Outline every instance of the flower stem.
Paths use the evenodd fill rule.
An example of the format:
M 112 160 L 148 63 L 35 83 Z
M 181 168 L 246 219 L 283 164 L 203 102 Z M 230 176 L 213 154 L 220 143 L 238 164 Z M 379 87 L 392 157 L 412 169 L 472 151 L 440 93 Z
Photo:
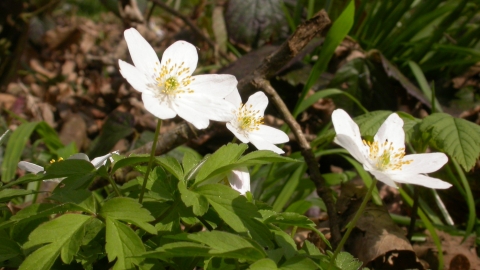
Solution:
M 332 257 L 329 266 L 328 270 L 329 269 L 335 264 L 335 259 L 342 249 L 351 232 L 355 226 L 358 220 L 363 213 L 367 204 L 367 203 L 370 199 L 377 182 L 377 178 L 373 178 L 373 180 L 360 206 L 352 220 L 351 220 L 347 226 L 348 227 L 346 232 L 343 236 L 334 253 Z
M 145 175 L 141 191 L 139 197 L 139 201 L 140 205 L 143 201 L 143 198 L 145 191 L 148 178 L 149 174 L 151 170 L 155 154 L 156 146 L 158 139 L 159 134 L 162 123 L 162 119 L 158 119 L 153 142 L 149 161 Z
M 411 215 L 411 220 L 409 225 L 408 232 L 406 237 L 410 242 L 412 239 L 415 228 L 415 225 L 416 221 L 418 208 L 419 204 L 419 194 L 418 187 L 414 185 L 413 187 L 414 191 L 413 198 L 414 202 L 413 203 Z
M 110 175 L 109 176 L 108 178 L 107 178 L 114 190 L 118 197 L 122 197 L 121 191 L 119 189 L 117 185 Z

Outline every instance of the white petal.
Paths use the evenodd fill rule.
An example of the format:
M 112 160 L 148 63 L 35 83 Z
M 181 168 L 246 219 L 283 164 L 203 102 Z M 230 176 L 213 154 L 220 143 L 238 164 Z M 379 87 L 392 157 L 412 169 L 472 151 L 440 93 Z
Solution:
M 359 162 L 365 166 L 370 166 L 366 158 L 366 148 L 363 144 L 359 145 L 357 140 L 353 137 L 343 134 L 337 134 L 336 138 L 335 136 L 334 142 L 344 148 Z
M 167 65 L 166 64 L 169 59 L 170 61 L 168 68 L 176 66 L 179 67 L 182 65 L 182 69 L 186 68 L 190 70 L 186 73 L 187 76 L 192 74 L 195 70 L 197 65 L 198 60 L 198 56 L 196 48 L 191 44 L 185 41 L 178 41 L 169 46 L 162 55 L 161 66 Z
M 223 99 L 210 97 L 209 96 L 193 94 L 185 94 L 176 100 L 174 109 L 180 117 L 191 123 L 196 127 L 200 129 L 208 127 L 209 121 L 211 120 L 227 122 L 234 118 L 233 112 L 235 109 L 233 105 Z
M 262 139 L 264 138 L 259 137 L 249 134 L 249 139 L 250 141 L 257 149 L 262 150 L 270 150 L 278 154 L 282 154 L 285 153 L 282 149 L 276 146 L 272 143 L 269 141 Z
M 91 161 L 92 165 L 97 169 L 102 166 L 106 164 L 106 162 L 112 155 L 112 153 L 110 153 L 108 154 L 103 156 L 97 157 L 92 160 Z
M 436 178 L 431 177 L 424 175 L 418 174 L 414 175 L 402 174 L 396 174 L 398 175 L 393 175 L 391 176 L 393 180 L 399 183 L 405 183 L 419 185 L 424 186 L 429 188 L 440 189 L 445 189 L 450 187 L 453 186 L 449 183 Z
M 148 88 L 147 84 L 146 75 L 140 71 L 140 70 L 133 66 L 121 60 L 119 60 L 120 73 L 122 74 L 122 75 L 134 89 L 140 92 L 149 91 Z
M 82 153 L 76 153 L 78 154 L 71 155 L 68 159 L 84 160 L 90 162 L 90 160 L 86 154 Z
M 32 173 L 36 174 L 40 172 L 44 171 L 44 168 L 38 165 L 28 162 L 24 161 L 20 161 L 18 164 L 18 166 L 19 168 L 28 172 L 32 172 Z
M 378 142 L 382 143 L 388 140 L 389 143 L 392 143 L 393 147 L 396 149 L 405 147 L 405 134 L 403 128 L 402 128 L 404 123 L 402 119 L 395 113 L 394 113 L 389 116 L 381 126 L 374 137 L 374 141 L 378 141 Z
M 336 109 L 332 114 L 332 122 L 334 126 L 335 131 L 337 135 L 335 138 L 334 142 L 338 144 L 348 150 L 356 160 L 362 163 L 366 162 L 365 156 L 366 154 L 366 146 L 363 144 L 359 128 L 358 126 L 344 110 L 340 109 Z
M 237 82 L 236 77 L 231 75 L 206 74 L 208 75 L 199 75 L 191 77 L 194 79 L 188 87 L 194 90 L 198 94 L 213 96 L 217 98 L 224 98 L 235 90 L 236 90 Z M 233 105 L 239 105 L 238 103 Z
M 230 94 L 225 97 L 226 98 L 224 99 L 232 104 L 238 109 L 242 103 L 241 97 L 239 93 L 238 89 L 235 88 Z
M 232 170 L 227 176 L 228 179 L 230 184 L 233 189 L 239 191 L 243 196 L 248 191 L 250 191 L 250 175 L 247 167 L 242 167 L 235 170 Z
M 270 142 L 274 144 L 285 143 L 289 141 L 289 139 L 288 135 L 284 132 L 278 129 L 268 126 L 264 125 L 260 125 L 258 130 L 255 130 L 250 133 L 250 136 L 257 136 L 262 138 L 265 140 Z
M 248 108 L 254 111 L 259 111 L 259 115 L 263 117 L 265 109 L 268 105 L 268 99 L 266 95 L 262 92 L 260 91 L 251 95 L 245 105 Z M 251 108 L 249 107 L 252 106 Z
M 440 169 L 444 165 L 448 162 L 448 157 L 443 153 L 427 153 L 423 154 L 418 154 L 406 155 L 402 160 L 409 160 L 413 161 L 409 164 L 402 165 L 401 173 L 409 174 L 428 173 L 434 172 Z
M 142 95 L 142 99 L 146 110 L 153 114 L 155 116 L 161 119 L 170 119 L 176 116 L 177 114 L 173 109 L 169 107 L 167 103 L 161 103 L 159 99 L 155 98 L 153 95 L 148 92 L 143 92 Z
M 159 66 L 157 65 L 159 61 L 158 57 L 151 45 L 146 41 L 136 29 L 131 28 L 126 30 L 125 30 L 124 34 L 131 57 L 134 64 L 136 68 L 149 77 L 154 77 L 155 73 L 154 69 L 157 68 L 158 71 Z
M 382 182 L 389 186 L 396 188 L 398 188 L 394 181 L 391 179 L 390 175 L 384 173 L 380 171 L 374 170 L 370 170 L 370 172 L 377 180 Z
M 237 128 L 236 128 L 230 123 L 226 123 L 226 126 L 235 136 L 237 138 L 243 143 L 248 143 L 249 141 L 249 139 L 243 135 L 243 133 L 238 132 Z

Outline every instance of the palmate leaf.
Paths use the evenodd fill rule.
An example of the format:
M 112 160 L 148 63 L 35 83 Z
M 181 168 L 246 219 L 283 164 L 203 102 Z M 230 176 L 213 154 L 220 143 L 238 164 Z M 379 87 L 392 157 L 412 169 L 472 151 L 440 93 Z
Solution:
M 84 215 L 74 214 L 67 214 L 61 216 L 58 218 L 42 224 L 35 229 L 29 236 L 29 240 L 23 247 L 25 250 L 39 245 L 48 244 L 38 249 L 28 256 L 22 264 L 19 269 L 50 269 L 58 256 L 61 254 L 62 261 L 67 264 L 68 264 L 72 261 L 74 256 L 78 251 L 83 239 L 85 229 L 85 225 L 92 217 Z
M 438 149 L 446 153 L 453 158 L 468 172 L 474 165 L 480 154 L 480 126 L 463 119 L 452 117 L 451 115 L 443 113 L 434 113 L 424 119 L 419 128 L 424 133 L 431 133 L 431 138 L 430 142 Z
M 156 229 L 152 225 L 148 223 L 154 220 L 154 218 L 147 209 L 143 208 L 141 204 L 130 198 L 121 197 L 117 197 L 110 200 L 105 203 L 100 211 L 100 216 L 117 220 L 121 220 L 135 225 L 152 234 L 157 234 Z

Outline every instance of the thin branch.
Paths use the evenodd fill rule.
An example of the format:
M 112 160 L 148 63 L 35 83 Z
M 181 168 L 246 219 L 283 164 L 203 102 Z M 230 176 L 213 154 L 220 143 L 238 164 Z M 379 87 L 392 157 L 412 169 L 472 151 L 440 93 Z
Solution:
M 311 179 L 315 184 L 317 193 L 322 199 L 326 205 L 329 218 L 329 222 L 331 234 L 331 242 L 333 246 L 335 249 L 341 238 L 339 226 L 339 221 L 333 196 L 331 189 L 327 186 L 323 177 L 320 172 L 318 163 L 308 141 L 306 139 L 302 131 L 300 126 L 291 113 L 281 98 L 272 86 L 268 80 L 261 78 L 255 78 L 252 83 L 256 87 L 264 91 L 270 99 L 273 102 L 296 137 L 301 148 L 301 152 L 308 167 Z
M 177 17 L 178 17 L 183 21 L 199 36 L 206 42 L 208 43 L 211 48 L 215 51 L 216 49 L 216 44 L 204 34 L 200 28 L 196 26 L 192 20 L 186 16 L 182 14 L 176 10 L 172 8 L 162 1 L 160 0 L 150 0 L 155 4 L 153 5 L 157 5 L 163 9 Z M 229 57 L 226 53 L 219 50 L 218 49 L 219 54 L 225 59 L 230 62 L 230 58 Z

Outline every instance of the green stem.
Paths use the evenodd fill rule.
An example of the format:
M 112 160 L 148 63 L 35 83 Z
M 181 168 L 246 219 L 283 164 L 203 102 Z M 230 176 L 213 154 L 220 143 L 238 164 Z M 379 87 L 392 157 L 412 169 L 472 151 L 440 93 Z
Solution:
M 351 232 L 355 227 L 358 220 L 363 213 L 367 204 L 367 203 L 370 199 L 377 182 L 376 178 L 371 179 L 373 180 L 365 196 L 363 201 L 352 220 L 351 220 L 347 226 L 348 227 L 346 232 L 342 238 L 335 251 L 332 257 L 329 266 L 328 270 L 329 269 L 335 264 L 335 259 L 342 249 Z
M 158 139 L 159 134 L 162 123 L 162 119 L 158 119 L 153 142 L 149 161 L 145 175 L 141 191 L 139 197 L 139 201 L 140 205 L 143 201 L 143 198 L 145 191 L 148 178 L 149 174 L 151 170 L 155 154 L 156 146 Z
M 407 239 L 410 241 L 412 241 L 413 233 L 414 233 L 416 220 L 419 202 L 419 193 L 418 188 L 417 186 L 413 186 L 414 191 L 413 198 L 414 202 L 413 203 L 411 216 L 411 220 L 409 226 L 407 235 Z
M 112 178 L 109 174 L 109 176 L 107 178 L 114 190 L 118 197 L 122 197 L 121 191 L 119 189 L 116 183 Z

